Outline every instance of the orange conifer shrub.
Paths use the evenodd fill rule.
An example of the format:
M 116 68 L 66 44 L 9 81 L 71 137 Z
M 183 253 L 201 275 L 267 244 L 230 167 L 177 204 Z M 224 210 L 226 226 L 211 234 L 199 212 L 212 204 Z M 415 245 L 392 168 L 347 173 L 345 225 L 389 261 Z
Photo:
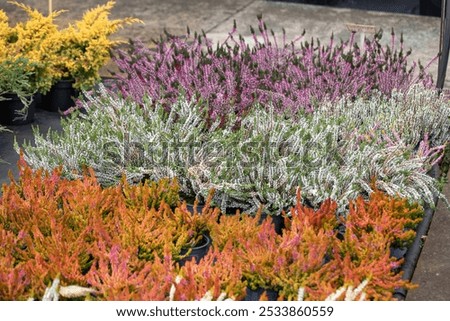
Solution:
M 87 282 L 96 289 L 101 295 L 97 298 L 102 300 L 127 301 L 133 300 L 148 301 L 161 301 L 165 300 L 169 297 L 171 286 L 175 281 L 175 277 L 174 265 L 170 253 L 167 249 L 165 256 L 161 258 L 155 253 L 154 257 L 152 261 L 142 261 L 137 258 L 136 253 L 132 248 L 121 248 L 120 245 L 115 245 L 108 249 L 104 243 L 100 243 L 97 249 L 94 251 L 97 261 L 87 276 Z
M 297 299 L 298 291 L 300 287 L 316 287 L 321 289 L 321 291 L 328 291 L 332 288 L 326 284 L 336 278 L 329 270 L 331 266 L 333 245 L 336 239 L 336 229 L 337 225 L 336 216 L 336 203 L 329 200 L 325 201 L 317 210 L 312 209 L 302 205 L 300 199 L 300 192 L 298 192 L 296 206 L 290 210 L 290 221 L 280 238 L 280 242 L 277 254 L 278 258 L 274 266 L 273 276 L 274 282 L 279 289 L 280 299 L 289 300 Z
M 368 300 L 392 300 L 393 289 L 403 287 L 413 287 L 410 283 L 401 279 L 401 273 L 397 273 L 396 269 L 400 267 L 403 261 L 390 256 L 391 246 L 401 246 L 409 244 L 415 236 L 413 228 L 419 223 L 423 214 L 423 208 L 417 204 L 410 204 L 408 200 L 389 196 L 380 191 L 375 190 L 366 201 L 361 197 L 350 203 L 350 211 L 345 222 L 346 230 L 342 242 L 336 242 L 335 255 L 336 268 L 340 270 L 339 285 L 356 285 L 367 279 L 369 283 L 365 290 Z
M 91 170 L 80 180 L 67 180 L 62 178 L 58 169 L 50 173 L 39 171 L 33 172 L 21 159 L 20 164 L 20 178 L 3 187 L 0 202 L 0 299 L 15 300 L 32 298 L 41 298 L 47 286 L 58 276 L 62 285 L 76 285 L 95 289 L 97 300 L 188 300 L 232 298 L 238 300 L 244 297 L 246 287 L 277 290 L 280 300 L 295 300 L 303 290 L 305 300 L 322 300 L 341 287 L 356 286 L 366 280 L 365 297 L 370 300 L 390 300 L 395 287 L 412 287 L 396 272 L 402 261 L 390 256 L 391 247 L 408 245 L 414 236 L 414 228 L 421 218 L 422 208 L 403 199 L 388 196 L 376 189 L 366 201 L 361 197 L 350 203 L 347 218 L 340 220 L 336 218 L 336 202 L 326 201 L 316 210 L 302 205 L 299 191 L 296 206 L 292 208 L 285 219 L 286 227 L 281 235 L 277 234 L 268 219 L 259 225 L 260 213 L 253 217 L 248 215 L 219 216 L 219 210 L 206 205 L 201 213 L 189 213 L 185 203 L 179 203 L 177 182 L 167 180 L 133 186 L 124 181 L 115 187 L 101 188 Z M 214 248 L 199 262 L 189 261 L 182 267 L 178 263 L 200 239 L 202 233 L 210 233 Z M 345 232 L 338 237 L 338 225 L 345 225 Z
M 122 242 L 117 227 L 112 224 L 118 222 L 117 217 L 126 217 L 140 211 L 144 214 L 150 212 L 158 212 L 153 208 L 148 208 L 159 203 L 164 210 L 171 209 L 164 201 L 178 202 L 176 182 L 162 181 L 158 184 L 149 184 L 144 186 L 120 186 L 103 189 L 90 171 L 81 180 L 66 180 L 61 177 L 58 168 L 51 173 L 40 171 L 33 172 L 21 159 L 19 166 L 20 178 L 16 181 L 11 176 L 11 183 L 3 186 L 0 201 L 0 242 L 2 246 L 0 251 L 0 299 L 26 299 L 30 297 L 41 297 L 46 287 L 59 275 L 62 284 L 76 284 L 80 286 L 89 286 L 88 277 L 92 270 L 98 271 L 101 264 L 110 253 L 122 253 L 124 261 L 130 255 L 131 273 L 136 273 L 144 264 L 137 259 L 138 246 Z M 164 231 L 164 216 L 159 221 L 153 216 L 160 229 Z M 161 247 L 172 242 L 172 238 L 166 234 L 165 242 Z M 138 226 L 137 221 L 130 223 L 131 227 Z M 138 206 L 139 202 L 146 205 Z
M 193 260 L 189 261 L 179 269 L 178 276 L 174 285 L 172 296 L 169 298 L 172 300 L 222 300 L 226 299 L 239 300 L 244 298 L 246 290 L 246 284 L 243 278 L 242 262 L 240 261 L 238 251 L 235 251 L 230 241 L 221 249 L 216 247 L 208 252 L 208 254 L 197 263 Z

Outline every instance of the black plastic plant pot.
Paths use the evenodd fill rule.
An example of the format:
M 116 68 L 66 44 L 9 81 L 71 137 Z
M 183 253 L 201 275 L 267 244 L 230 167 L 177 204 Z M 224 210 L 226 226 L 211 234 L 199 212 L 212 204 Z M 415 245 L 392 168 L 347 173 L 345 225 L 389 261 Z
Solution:
M 6 98 L 6 100 L 0 100 L 0 124 L 3 125 L 12 125 L 12 126 L 29 124 L 34 121 L 36 104 L 36 100 L 34 98 L 29 106 L 25 117 L 19 113 L 25 106 L 16 94 L 6 94 L 2 97 Z
M 195 208 L 195 205 L 193 204 L 187 203 L 186 206 L 188 211 L 193 214 L 195 213 L 195 209 L 199 215 L 200 214 L 201 214 L 205 205 L 203 204 L 198 204 Z
M 255 290 L 251 289 L 252 288 L 247 287 L 246 292 L 246 297 L 245 295 L 244 301 L 259 301 L 264 292 L 265 292 L 268 300 L 271 301 L 277 301 L 278 297 L 278 292 L 274 290 L 270 289 L 266 289 L 259 287 Z
M 192 248 L 192 250 L 189 255 L 179 260 L 179 264 L 180 266 L 184 266 L 186 262 L 194 259 L 197 264 L 208 252 L 211 245 L 211 240 L 209 236 L 205 234 L 203 234 L 202 240 L 200 244 Z M 187 253 L 187 250 L 182 250 L 180 254 L 183 255 Z
M 51 89 L 47 94 L 43 95 L 42 108 L 49 111 L 54 112 L 64 112 L 73 107 L 75 107 L 75 101 L 79 94 L 79 92 L 73 88 L 74 80 L 66 79 L 62 79 L 53 85 Z
M 43 101 L 43 95 L 39 92 L 35 94 L 34 99 L 36 103 L 36 107 L 34 108 L 39 109 L 43 109 L 42 105 Z
M 273 225 L 274 225 L 275 232 L 280 235 L 281 235 L 283 230 L 285 227 L 284 216 L 280 214 L 281 215 L 274 215 L 262 214 L 259 223 L 261 224 L 264 220 L 269 219 L 271 220 Z
M 241 214 L 245 212 L 243 209 L 235 207 L 227 207 L 225 213 L 225 215 L 236 215 L 239 210 L 240 215 Z
M 203 209 L 205 205 L 202 201 L 199 201 L 196 197 L 189 194 L 186 194 L 182 192 L 180 192 L 180 199 L 185 202 L 186 202 L 186 207 L 188 211 L 192 214 L 194 214 L 196 208 L 197 213 L 200 214 L 203 212 Z M 197 205 L 194 204 L 197 202 Z

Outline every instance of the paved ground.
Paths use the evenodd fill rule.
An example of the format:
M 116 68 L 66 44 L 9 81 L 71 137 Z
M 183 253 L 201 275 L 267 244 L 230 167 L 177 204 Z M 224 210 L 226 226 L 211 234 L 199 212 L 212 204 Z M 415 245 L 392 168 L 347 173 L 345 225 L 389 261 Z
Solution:
M 413 59 L 419 59 L 425 64 L 433 59 L 438 53 L 440 18 L 411 15 L 309 5 L 274 1 L 254 0 L 168 0 L 164 1 L 148 0 L 118 0 L 113 13 L 113 17 L 133 16 L 142 19 L 145 24 L 128 27 L 117 34 L 120 39 L 138 38 L 147 43 L 151 43 L 151 38 L 158 38 L 165 28 L 173 34 L 183 35 L 187 25 L 194 31 L 205 30 L 214 41 L 223 41 L 232 27 L 234 18 L 238 24 L 238 31 L 245 36 L 250 36 L 249 25 L 256 25 L 256 15 L 262 14 L 268 26 L 278 33 L 284 26 L 288 37 L 292 39 L 305 28 L 307 38 L 316 37 L 326 41 L 333 32 L 336 37 L 345 39 L 350 35 L 345 23 L 368 24 L 386 30 L 388 35 L 391 28 L 398 34 L 403 33 L 406 47 L 413 48 Z M 450 300 L 450 212 L 440 203 L 424 246 L 413 280 L 419 284 L 419 289 L 410 291 L 407 300 Z M 32 139 L 30 126 L 11 128 L 15 133 L 0 133 L 0 157 L 10 164 L 0 164 L 0 183 L 5 181 L 9 170 L 15 171 L 17 155 L 12 148 L 14 136 L 20 144 L 25 139 Z M 65 9 L 70 10 L 60 16 L 58 22 L 63 24 L 72 19 L 81 17 L 81 12 L 103 2 L 94 0 L 74 1 L 63 1 L 53 0 L 54 10 Z M 59 128 L 59 116 L 41 111 L 37 114 L 35 124 L 40 126 L 42 131 L 46 131 L 48 127 Z M 19 10 L 5 1 L 0 1 L 0 8 L 8 12 L 12 24 L 24 18 L 24 14 Z M 21 1 L 46 13 L 48 1 L 40 0 Z M 437 63 L 430 65 L 430 71 L 436 76 Z M 450 186 L 446 185 L 447 196 L 450 200 Z M 389 37 L 385 36 L 385 42 L 389 41 Z
M 450 223 L 450 215 L 449 211 L 445 206 L 444 202 L 439 202 L 431 224 L 430 230 L 426 239 L 424 248 L 422 252 L 415 271 L 413 279 L 414 283 L 419 285 L 418 289 L 411 290 L 407 296 L 407 300 L 416 300 L 425 301 L 429 300 L 438 301 L 450 301 L 449 277 L 450 273 L 450 235 L 449 231 Z M 444 189 L 444 193 L 449 200 L 450 194 L 450 184 L 448 183 Z M 450 171 L 447 176 L 450 182 Z
M 0 133 L 0 185 L 9 182 L 8 172 L 11 172 L 15 176 L 17 176 L 18 171 L 16 166 L 19 156 L 14 149 L 14 143 L 16 140 L 19 145 L 25 141 L 29 142 L 33 142 L 33 131 L 32 127 L 38 127 L 41 132 L 46 133 L 50 128 L 58 130 L 61 128 L 60 121 L 61 118 L 59 114 L 37 109 L 34 122 L 30 125 L 14 126 L 9 126 L 8 128 L 12 132 L 4 132 Z

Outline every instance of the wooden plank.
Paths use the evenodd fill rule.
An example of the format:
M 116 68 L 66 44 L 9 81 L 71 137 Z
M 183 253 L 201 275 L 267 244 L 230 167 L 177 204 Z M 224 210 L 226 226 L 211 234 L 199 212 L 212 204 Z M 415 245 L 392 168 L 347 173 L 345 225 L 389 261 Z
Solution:
M 351 32 L 359 32 L 375 34 L 377 31 L 377 30 L 376 26 L 372 25 L 358 24 L 350 23 L 346 23 L 346 25 L 347 29 Z

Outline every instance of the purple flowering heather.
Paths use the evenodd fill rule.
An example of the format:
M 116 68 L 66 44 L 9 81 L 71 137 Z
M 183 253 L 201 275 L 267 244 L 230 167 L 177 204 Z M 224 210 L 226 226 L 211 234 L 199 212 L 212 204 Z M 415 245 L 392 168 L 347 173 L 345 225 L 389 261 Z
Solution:
M 354 39 L 354 34 L 346 41 L 336 45 L 332 36 L 328 45 L 321 45 L 319 41 L 304 41 L 303 35 L 287 43 L 284 29 L 281 43 L 273 32 L 269 30 L 259 16 L 259 34 L 251 28 L 255 45 L 248 44 L 242 36 L 236 34 L 236 24 L 224 43 L 214 46 L 205 34 L 191 37 L 189 30 L 186 38 L 170 36 L 158 43 L 156 49 L 151 49 L 139 42 L 131 43 L 128 52 L 120 51 L 114 59 L 120 71 L 118 89 L 126 97 L 131 97 L 139 103 L 146 93 L 155 101 L 163 103 L 168 109 L 182 92 L 187 98 L 206 103 L 208 115 L 211 119 L 223 118 L 231 112 L 242 117 L 255 102 L 266 104 L 272 102 L 277 110 L 295 112 L 299 110 L 313 111 L 316 103 L 326 100 L 336 101 L 345 95 L 352 98 L 370 95 L 372 91 L 378 90 L 388 97 L 394 89 L 405 90 L 415 83 L 421 82 L 426 88 L 433 85 L 431 76 L 425 72 L 425 68 L 415 63 L 409 68 L 407 61 L 410 51 L 404 53 L 402 37 L 397 45 L 393 31 L 390 47 L 380 45 L 381 32 L 364 42 L 364 48 L 359 48 Z

